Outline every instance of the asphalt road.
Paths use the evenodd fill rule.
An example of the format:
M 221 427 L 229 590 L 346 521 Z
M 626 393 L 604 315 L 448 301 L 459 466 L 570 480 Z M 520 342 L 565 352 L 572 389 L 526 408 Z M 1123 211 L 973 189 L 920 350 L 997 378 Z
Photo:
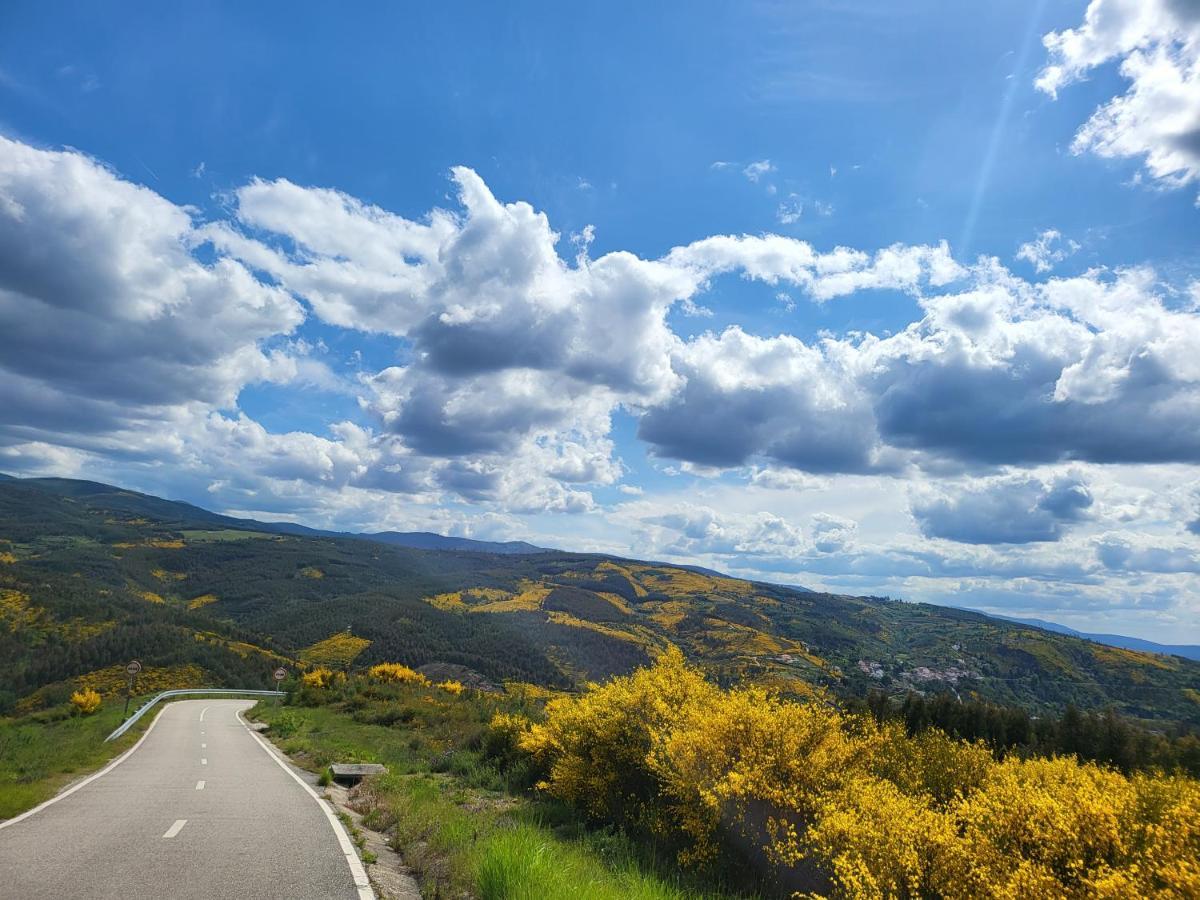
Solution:
M 252 898 L 267 900 L 364 900 L 373 896 L 344 831 L 330 823 L 327 804 L 318 800 L 236 715 L 253 704 L 243 700 L 192 700 L 167 705 L 140 744 L 115 767 L 54 803 L 0 828 L 0 897 L 24 900 L 90 900 Z

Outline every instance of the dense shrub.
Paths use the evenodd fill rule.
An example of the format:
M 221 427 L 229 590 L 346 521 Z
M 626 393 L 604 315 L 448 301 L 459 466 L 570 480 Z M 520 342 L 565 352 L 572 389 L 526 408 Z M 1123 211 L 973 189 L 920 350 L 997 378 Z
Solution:
M 385 682 L 402 683 L 425 685 L 429 683 L 428 679 L 422 674 L 405 665 L 398 663 L 380 663 L 369 668 L 367 673 L 370 678 Z
M 90 715 L 96 712 L 101 706 L 101 695 L 96 691 L 90 688 L 85 688 L 72 694 L 70 698 L 70 702 L 79 713 L 85 715 Z
M 542 789 L 596 817 L 629 823 L 687 843 L 680 859 L 693 864 L 714 859 L 732 834 L 751 835 L 779 867 L 816 870 L 836 897 L 1050 898 L 1159 896 L 1200 897 L 1200 781 L 1148 772 L 1132 776 L 1072 757 L 996 760 L 985 744 L 958 740 L 932 729 L 910 736 L 902 724 L 846 715 L 825 702 L 798 703 L 754 688 L 722 690 L 711 684 L 672 648 L 652 666 L 571 697 L 550 700 L 539 724 L 505 713 L 492 719 L 496 756 L 519 747 L 543 773 Z

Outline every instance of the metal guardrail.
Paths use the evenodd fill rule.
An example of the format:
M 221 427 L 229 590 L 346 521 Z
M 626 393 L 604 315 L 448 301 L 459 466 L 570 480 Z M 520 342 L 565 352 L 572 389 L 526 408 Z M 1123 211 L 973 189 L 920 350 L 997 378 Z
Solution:
M 269 690 L 204 689 L 175 689 L 161 692 L 149 700 L 105 739 L 108 742 L 120 737 L 130 728 L 147 712 L 160 701 L 166 698 L 192 694 L 205 695 L 270 696 L 286 696 L 286 692 Z

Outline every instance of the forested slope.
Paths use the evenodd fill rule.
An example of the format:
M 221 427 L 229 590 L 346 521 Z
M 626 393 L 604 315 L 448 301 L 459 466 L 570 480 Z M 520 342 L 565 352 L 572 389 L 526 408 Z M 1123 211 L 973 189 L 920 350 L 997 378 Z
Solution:
M 279 661 L 299 664 L 317 650 L 346 668 L 388 661 L 417 666 L 437 661 L 468 666 L 494 681 L 519 680 L 563 687 L 630 671 L 671 643 L 725 684 L 748 678 L 798 693 L 816 688 L 854 697 L 881 690 L 899 698 L 915 690 L 1020 705 L 1035 713 L 1112 706 L 1128 717 L 1151 722 L 1200 723 L 1200 664 L 1185 659 L 1123 650 L 955 609 L 877 599 L 815 593 L 734 579 L 682 567 L 555 551 L 515 554 L 413 549 L 347 537 L 305 536 L 264 531 L 263 525 L 103 485 L 55 479 L 0 480 L 0 704 L 37 704 L 36 691 L 60 693 L 81 678 L 138 657 L 151 668 L 210 683 L 263 684 Z

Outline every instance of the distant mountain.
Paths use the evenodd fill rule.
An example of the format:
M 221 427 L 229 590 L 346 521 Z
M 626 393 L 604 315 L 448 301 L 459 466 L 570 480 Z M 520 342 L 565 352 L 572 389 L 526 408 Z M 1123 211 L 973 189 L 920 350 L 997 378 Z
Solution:
M 352 536 L 375 541 L 419 549 L 444 550 L 463 550 L 504 554 L 525 554 L 546 552 L 547 548 L 539 547 L 524 541 L 492 542 L 449 536 L 426 532 L 379 532 L 357 534 Z
M 73 499 L 103 501 L 109 508 L 153 517 L 164 523 L 179 522 L 202 522 L 223 527 L 297 536 L 360 539 L 419 549 L 452 550 L 506 554 L 540 553 L 547 549 L 522 541 L 492 542 L 425 532 L 394 532 L 364 533 L 324 530 L 287 522 L 268 522 L 220 515 L 185 502 L 167 500 L 97 482 L 57 478 L 32 478 L 18 479 L 0 473 L 0 480 L 38 488 Z
M 881 690 L 898 699 L 911 692 L 951 694 L 1026 707 L 1033 714 L 1060 712 L 1069 702 L 1084 710 L 1109 707 L 1143 722 L 1200 724 L 1200 661 L 1121 648 L 979 613 L 925 604 L 815 592 L 733 578 L 702 568 L 426 535 L 353 535 L 235 518 L 107 485 L 60 479 L 4 479 L 0 481 L 0 712 L 61 703 L 84 678 L 101 679 L 119 693 L 126 661 L 135 657 L 166 686 L 269 683 L 272 669 L 299 660 L 349 667 L 384 663 L 465 665 L 497 685 L 509 680 L 567 687 L 626 673 L 672 643 L 724 685 L 750 679 L 774 690 L 859 697 Z
M 992 618 L 1031 626 L 1055 633 L 1067 635 L 1111 646 L 1144 652 L 1178 656 L 1193 660 L 1200 661 L 1200 645 L 1166 645 L 1139 638 L 1115 634 L 1082 632 L 1056 623 L 1034 618 L 1029 619 L 992 614 L 986 614 Z

